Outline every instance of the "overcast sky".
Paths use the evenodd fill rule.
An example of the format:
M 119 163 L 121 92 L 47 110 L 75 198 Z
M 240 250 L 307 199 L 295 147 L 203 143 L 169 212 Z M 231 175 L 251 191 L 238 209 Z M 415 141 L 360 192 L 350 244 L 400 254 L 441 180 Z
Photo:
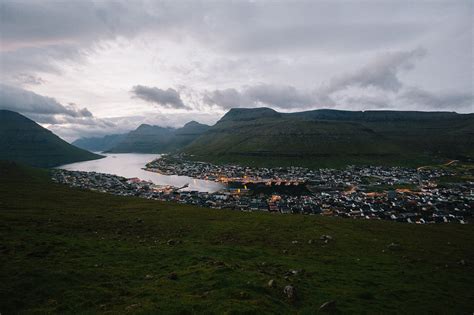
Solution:
M 35 120 L 69 141 L 82 136 L 101 135 L 131 130 L 143 122 L 165 126 L 180 126 L 190 120 L 212 124 L 230 108 L 268 106 L 280 111 L 296 111 L 323 108 L 358 110 L 379 109 L 473 112 L 473 42 L 474 1 L 314 1 L 104 1 L 71 0 L 53 1 L 10 1 L 0 0 L 0 107 L 18 111 Z

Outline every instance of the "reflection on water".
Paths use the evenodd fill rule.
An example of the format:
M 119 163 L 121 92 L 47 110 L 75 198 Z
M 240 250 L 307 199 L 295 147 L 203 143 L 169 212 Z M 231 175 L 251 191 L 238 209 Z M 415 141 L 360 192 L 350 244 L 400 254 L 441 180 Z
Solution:
M 159 185 L 169 185 L 179 187 L 189 183 L 189 187 L 182 190 L 195 190 L 205 192 L 215 192 L 225 187 L 221 184 L 216 182 L 191 178 L 186 176 L 171 176 L 159 174 L 143 170 L 145 164 L 159 157 L 159 154 L 143 154 L 135 153 L 113 154 L 101 154 L 107 156 L 103 159 L 74 163 L 64 165 L 57 167 L 65 170 L 94 172 L 111 174 L 131 178 L 135 177 L 152 182 Z

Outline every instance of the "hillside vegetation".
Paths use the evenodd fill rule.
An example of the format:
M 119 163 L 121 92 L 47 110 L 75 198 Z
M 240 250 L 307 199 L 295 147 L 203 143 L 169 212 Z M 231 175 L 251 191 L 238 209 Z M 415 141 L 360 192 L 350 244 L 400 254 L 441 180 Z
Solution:
M 47 171 L 22 167 L 12 163 L 0 163 L 0 311 L 5 314 L 20 313 L 120 313 L 129 312 L 142 314 L 171 313 L 189 314 L 194 313 L 291 313 L 314 314 L 325 301 L 336 301 L 336 313 L 470 313 L 474 308 L 472 288 L 474 284 L 474 231 L 471 225 L 441 225 L 421 226 L 378 221 L 363 221 L 314 216 L 235 212 L 228 210 L 214 210 L 134 198 L 127 198 L 79 190 L 52 183 Z M 283 287 L 291 285 L 296 289 L 296 298 L 288 299 L 283 293 Z M 333 237 L 327 243 L 319 238 L 324 234 Z M 267 284 L 273 279 L 273 287 Z
M 71 145 L 54 134 L 50 131 L 42 127 L 31 120 L 15 112 L 6 110 L 0 110 L 0 160 L 9 160 L 16 161 L 34 166 L 49 167 L 70 163 L 101 158 L 101 156 L 76 147 Z
M 474 156 L 474 115 L 437 112 L 412 112 L 378 111 L 356 112 L 329 110 L 319 110 L 297 113 L 280 113 L 268 108 L 232 109 L 217 123 L 183 150 L 195 159 L 221 163 L 236 163 L 260 166 L 292 166 L 323 167 L 341 167 L 349 164 L 364 165 L 390 165 L 413 166 L 442 162 L 447 159 L 472 160 Z

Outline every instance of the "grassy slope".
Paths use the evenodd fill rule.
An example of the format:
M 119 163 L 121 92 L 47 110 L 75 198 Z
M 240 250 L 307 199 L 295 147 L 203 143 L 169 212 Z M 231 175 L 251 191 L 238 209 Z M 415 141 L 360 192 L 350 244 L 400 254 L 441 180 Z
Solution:
M 279 166 L 298 165 L 310 167 L 340 167 L 349 164 L 364 164 L 415 166 L 442 162 L 447 159 L 465 159 L 474 157 L 474 119 L 470 116 L 448 116 L 444 119 L 398 120 L 389 120 L 385 121 L 381 118 L 370 120 L 320 120 L 307 115 L 302 117 L 284 115 L 269 118 L 245 119 L 234 119 L 225 117 L 206 133 L 183 150 L 193 155 L 195 159 L 209 161 L 216 163 L 237 163 L 255 166 Z M 341 112 L 337 114 L 346 114 L 350 112 Z M 400 112 L 395 114 L 412 114 Z
M 49 182 L 47 171 L 20 168 L 11 164 L 0 164 L 0 312 L 10 314 L 18 311 L 29 312 L 90 313 L 131 311 L 147 313 L 236 312 L 280 313 L 298 312 L 311 314 L 326 300 L 336 300 L 340 312 L 377 313 L 469 313 L 474 309 L 473 295 L 474 275 L 472 263 L 474 259 L 473 226 L 450 225 L 420 226 L 382 222 L 357 221 L 334 218 L 246 213 L 205 209 L 133 198 L 125 198 L 73 189 Z M 298 300 L 292 303 L 283 298 L 282 287 L 290 282 L 297 288 Z M 304 269 L 304 272 L 285 280 L 283 275 L 290 269 Z M 322 234 L 330 234 L 336 239 L 326 245 L 318 240 Z M 390 242 L 399 242 L 402 248 L 397 251 L 386 250 Z M 270 288 L 265 285 L 271 278 L 276 280 L 277 288 Z M 180 244 L 170 246 L 166 244 L 169 239 L 180 240 Z M 177 272 L 178 280 L 167 279 L 171 272 Z M 469 263 L 465 266 L 456 263 L 462 259 Z M 145 279 L 146 275 L 152 275 L 153 279 Z M 310 239 L 318 241 L 308 245 Z

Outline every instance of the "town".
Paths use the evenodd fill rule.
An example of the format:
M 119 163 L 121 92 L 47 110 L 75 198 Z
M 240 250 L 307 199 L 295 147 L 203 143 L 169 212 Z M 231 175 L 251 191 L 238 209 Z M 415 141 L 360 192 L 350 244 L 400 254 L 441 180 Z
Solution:
M 473 215 L 474 201 L 474 181 L 465 181 L 458 183 L 442 183 L 442 179 L 455 174 L 448 168 L 421 167 L 417 169 L 397 167 L 360 167 L 350 166 L 344 169 L 326 169 L 312 170 L 299 167 L 277 168 L 253 168 L 234 165 L 215 165 L 210 163 L 190 161 L 181 155 L 166 155 L 147 164 L 145 170 L 168 175 L 179 175 L 220 182 L 225 184 L 225 189 L 212 193 L 185 190 L 186 186 L 180 188 L 160 185 L 134 178 L 129 179 L 113 175 L 91 172 L 69 171 L 58 169 L 52 171 L 54 181 L 76 187 L 125 196 L 136 196 L 150 199 L 175 202 L 219 209 L 231 209 L 243 211 L 264 211 L 273 213 L 336 216 L 350 218 L 385 220 L 419 224 L 452 222 L 466 224 Z

